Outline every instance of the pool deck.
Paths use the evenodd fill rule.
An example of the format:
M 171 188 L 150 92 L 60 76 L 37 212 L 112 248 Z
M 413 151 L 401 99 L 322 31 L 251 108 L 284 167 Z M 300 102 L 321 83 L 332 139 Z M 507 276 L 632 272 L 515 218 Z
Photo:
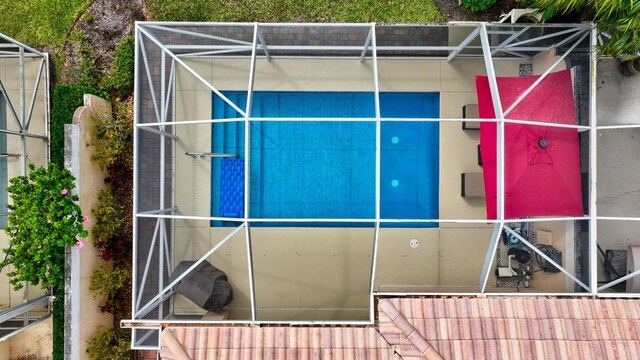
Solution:
M 366 317 L 368 308 L 368 285 L 374 229 L 252 228 L 257 304 L 260 318 L 296 318 L 305 309 L 323 308 L 324 314 L 317 318 Z M 409 291 L 473 291 L 477 286 L 492 230 L 491 226 L 479 224 L 441 223 L 439 228 L 423 229 L 381 229 L 375 286 L 378 290 Z M 477 103 L 474 76 L 486 74 L 482 59 L 459 59 L 452 62 L 437 60 L 404 60 L 378 59 L 380 91 L 399 92 L 440 92 L 440 119 L 461 119 L 463 105 Z M 372 65 L 370 61 L 327 59 L 257 60 L 254 89 L 276 91 L 373 91 Z M 479 131 L 463 130 L 460 122 L 441 122 L 440 126 L 439 211 L 441 219 L 485 219 L 484 198 L 465 198 L 460 196 L 461 173 L 482 173 L 477 161 Z M 175 196 L 175 201 L 181 215 L 210 216 L 211 170 L 209 160 L 193 159 L 182 154 L 191 151 L 208 152 L 211 148 L 211 133 L 209 123 L 176 127 Z M 240 232 L 210 258 L 211 262 L 228 273 L 235 292 L 231 306 L 233 318 L 247 318 L 250 304 L 244 232 Z M 231 228 L 211 228 L 208 221 L 175 220 L 176 260 L 196 259 L 228 234 Z M 177 69 L 175 120 L 202 120 L 211 118 L 211 91 L 184 69 Z M 188 65 L 219 90 L 240 90 L 248 88 L 249 60 L 243 59 L 188 60 Z M 534 277 L 534 288 L 526 290 L 540 292 L 566 292 L 573 288 L 562 274 L 538 273 Z M 552 232 L 555 246 L 563 252 L 563 264 L 570 263 L 572 241 L 564 222 L 538 224 L 538 228 Z M 497 76 L 518 76 L 520 62 L 495 61 Z M 533 59 L 534 74 L 541 74 L 554 59 L 553 54 L 544 54 Z M 202 313 L 179 295 L 174 304 L 176 313 Z M 408 245 L 411 238 L 420 241 L 417 249 Z M 492 273 L 487 287 L 496 282 Z M 286 308 L 276 312 L 275 308 Z

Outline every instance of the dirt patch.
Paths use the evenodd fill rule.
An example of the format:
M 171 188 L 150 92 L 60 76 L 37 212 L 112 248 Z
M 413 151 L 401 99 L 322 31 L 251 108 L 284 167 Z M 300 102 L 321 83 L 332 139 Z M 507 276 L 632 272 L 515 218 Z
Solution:
M 473 12 L 465 8 L 458 4 L 458 0 L 434 0 L 443 16 L 448 21 L 479 21 L 498 22 L 501 14 L 507 13 L 513 9 L 518 8 L 523 8 L 524 6 L 518 3 L 518 0 L 498 0 L 489 10 L 482 12 Z
M 64 71 L 62 75 L 62 82 L 83 82 L 83 76 L 90 75 L 92 71 L 104 74 L 108 69 L 115 47 L 123 37 L 133 34 L 135 21 L 144 20 L 143 0 L 95 0 L 77 20 L 70 32 L 70 40 L 64 45 Z

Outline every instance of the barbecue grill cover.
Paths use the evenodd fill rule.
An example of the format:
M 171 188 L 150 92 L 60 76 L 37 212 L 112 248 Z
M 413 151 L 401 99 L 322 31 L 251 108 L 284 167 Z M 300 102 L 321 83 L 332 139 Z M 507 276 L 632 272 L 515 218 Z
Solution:
M 208 262 L 204 261 L 199 265 L 176 285 L 176 291 L 189 299 L 199 306 L 208 311 L 218 312 L 233 299 L 232 294 L 232 289 L 224 272 L 216 268 Z M 178 265 L 169 278 L 169 282 L 173 281 L 195 263 L 195 261 L 182 261 Z

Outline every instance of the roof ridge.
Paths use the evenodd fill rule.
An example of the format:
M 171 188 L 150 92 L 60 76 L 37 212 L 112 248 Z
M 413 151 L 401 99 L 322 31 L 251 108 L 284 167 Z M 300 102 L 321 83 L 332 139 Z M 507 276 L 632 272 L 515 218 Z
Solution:
M 171 354 L 173 358 L 177 360 L 192 360 L 187 354 L 185 350 L 173 333 L 170 328 L 166 328 L 161 334 L 161 341 L 165 343 L 168 351 L 170 352 L 170 354 L 166 354 L 162 357 L 169 357 Z
M 418 330 L 414 328 L 400 311 L 388 300 L 383 300 L 379 302 L 379 309 L 384 312 L 391 321 L 402 333 L 417 349 L 421 353 L 421 357 L 431 360 L 442 360 L 443 358 L 433 346 L 426 340 Z

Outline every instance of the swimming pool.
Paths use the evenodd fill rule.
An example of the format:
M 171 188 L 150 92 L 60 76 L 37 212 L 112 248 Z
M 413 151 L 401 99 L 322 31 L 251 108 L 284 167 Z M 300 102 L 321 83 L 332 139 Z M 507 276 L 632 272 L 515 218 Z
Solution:
M 375 219 L 375 166 L 376 132 L 375 122 L 351 121 L 251 121 L 250 126 L 250 218 L 274 218 Z M 382 219 L 437 219 L 438 212 L 439 123 L 435 122 L 382 122 L 381 126 L 380 213 Z M 294 117 L 298 118 L 321 117 L 342 118 L 375 117 L 373 92 L 254 92 L 252 117 Z M 439 118 L 439 93 L 380 93 L 381 117 L 426 118 Z M 235 153 L 244 159 L 244 123 L 240 122 L 212 123 L 212 152 Z M 220 216 L 220 168 L 222 160 L 212 158 L 212 216 Z M 238 117 L 234 110 L 213 94 L 213 119 Z M 242 108 L 246 103 L 246 92 L 226 91 L 225 96 Z M 420 224 L 429 228 L 438 224 Z

